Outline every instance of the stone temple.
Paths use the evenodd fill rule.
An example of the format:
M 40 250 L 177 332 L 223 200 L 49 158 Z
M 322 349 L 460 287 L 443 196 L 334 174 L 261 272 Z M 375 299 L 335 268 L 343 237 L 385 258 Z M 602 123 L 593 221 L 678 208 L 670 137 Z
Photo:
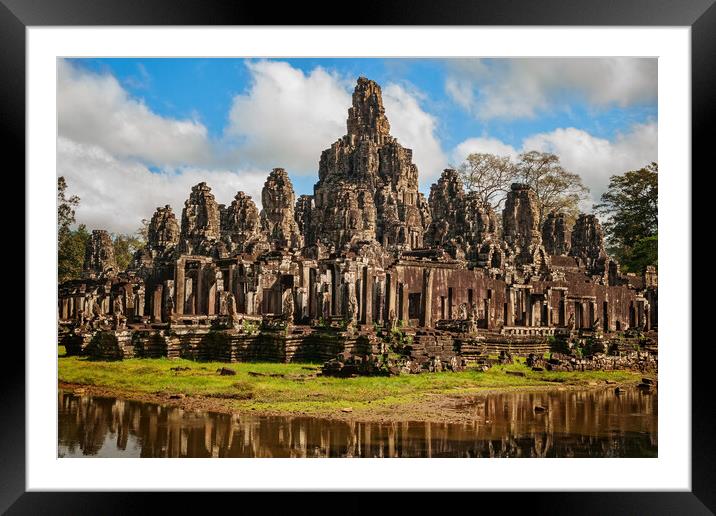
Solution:
M 251 197 L 240 191 L 228 205 L 218 203 L 206 182 L 194 186 L 179 215 L 169 205 L 158 208 L 151 218 L 146 247 L 137 253 L 127 271 L 118 270 L 107 231 L 94 230 L 86 251 L 83 279 L 59 284 L 60 339 L 71 353 L 117 358 L 162 356 L 222 360 L 326 360 L 341 352 L 369 356 L 386 352 L 386 335 L 399 332 L 411 357 L 421 363 L 455 356 L 469 359 L 487 351 L 535 353 L 548 349 L 556 340 L 587 337 L 603 339 L 635 332 L 657 338 L 657 278 L 653 267 L 641 275 L 620 273 L 620 265 L 606 254 L 601 226 L 596 216 L 581 214 L 571 229 L 561 213 L 550 213 L 540 228 L 535 193 L 524 184 L 512 184 L 501 215 L 465 189 L 456 170 L 444 170 L 426 198 L 418 189 L 418 171 L 411 154 L 391 134 L 378 83 L 359 77 L 348 113 L 346 134 L 321 153 L 313 195 L 296 196 L 286 170 L 277 167 L 268 174 L 261 196 L 261 211 Z

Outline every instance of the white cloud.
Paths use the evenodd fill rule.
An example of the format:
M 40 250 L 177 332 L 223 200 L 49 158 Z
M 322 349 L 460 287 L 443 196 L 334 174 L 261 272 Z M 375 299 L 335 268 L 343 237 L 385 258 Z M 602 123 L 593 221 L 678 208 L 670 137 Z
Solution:
M 283 167 L 293 174 L 317 174 L 320 153 L 346 132 L 346 119 L 351 100 L 347 85 L 337 76 L 317 67 L 307 74 L 285 62 L 261 61 L 246 63 L 253 81 L 249 91 L 234 98 L 229 117 L 229 125 L 226 131 L 227 137 L 236 139 L 239 158 L 256 166 L 268 168 Z
M 441 174 L 442 170 L 447 166 L 447 161 L 436 133 L 437 122 L 435 118 L 420 107 L 418 93 L 410 92 L 400 85 L 390 83 L 382 90 L 386 114 L 391 126 L 391 134 L 397 138 L 402 145 L 413 150 L 413 160 L 419 171 L 419 179 L 426 185 Z
M 469 154 L 476 153 L 487 153 L 502 156 L 507 156 L 516 159 L 519 153 L 514 147 L 495 138 L 485 137 L 476 137 L 465 140 L 456 146 L 452 153 L 453 166 L 459 166 Z
M 234 98 L 227 135 L 238 142 L 238 156 L 256 166 L 271 168 L 281 166 L 293 173 L 301 175 L 316 175 L 321 152 L 346 133 L 346 123 L 355 78 L 342 77 L 317 67 L 307 74 L 285 62 L 261 61 L 247 63 L 253 81 L 249 91 Z M 384 102 L 392 133 L 405 146 L 412 149 L 422 179 L 428 180 L 439 175 L 446 163 L 436 132 L 437 120 L 420 106 L 420 94 L 392 82 L 382 88 Z
M 522 147 L 527 150 L 536 150 L 555 153 L 560 157 L 560 161 L 565 168 L 580 175 L 585 185 L 590 188 L 592 200 L 596 203 L 608 185 L 610 176 L 619 174 L 642 167 L 653 161 L 657 161 L 657 123 L 652 122 L 633 125 L 629 132 L 621 133 L 612 141 L 593 136 L 586 132 L 575 128 L 557 129 L 551 132 L 538 134 L 525 139 Z
M 131 97 L 112 74 L 98 74 L 74 65 L 66 60 L 58 60 L 57 111 L 58 109 L 58 135 L 80 143 L 99 146 L 116 157 L 137 159 L 151 164 L 176 166 L 181 165 L 194 165 L 207 162 L 212 155 L 205 125 L 195 120 L 180 120 L 162 117 L 154 113 L 141 101 Z
M 238 190 L 246 191 L 260 207 L 260 192 L 267 175 L 265 171 L 252 170 L 237 172 L 196 168 L 165 169 L 158 173 L 150 171 L 147 167 L 135 161 L 118 159 L 97 145 L 75 142 L 60 136 L 57 142 L 57 175 L 65 177 L 68 183 L 68 194 L 79 196 L 81 200 L 76 212 L 76 221 L 86 224 L 89 229 L 106 229 L 112 232 L 132 233 L 138 229 L 143 218 L 149 219 L 157 207 L 170 204 L 179 221 L 184 202 L 188 197 L 192 186 L 203 181 L 207 182 L 219 203 L 228 205 Z
M 545 111 L 555 109 L 568 110 L 570 102 L 580 99 L 596 107 L 617 106 L 623 107 L 640 102 L 653 101 L 657 95 L 657 60 L 653 58 L 527 58 L 456 60 L 452 61 L 445 83 L 446 92 L 456 103 L 480 119 L 506 118 L 532 118 Z
M 524 139 L 519 150 L 495 138 L 470 138 L 457 145 L 451 154 L 456 163 L 461 163 L 470 152 L 483 152 L 508 156 L 515 158 L 519 153 L 534 150 L 556 154 L 565 168 L 580 175 L 585 185 L 590 188 L 591 200 L 583 207 L 590 210 L 592 202 L 596 203 L 608 185 L 610 176 L 640 168 L 653 161 L 657 161 L 657 122 L 634 124 L 628 132 L 620 133 L 612 140 L 596 137 L 583 130 L 572 128 L 560 128 L 550 132 L 535 134 Z

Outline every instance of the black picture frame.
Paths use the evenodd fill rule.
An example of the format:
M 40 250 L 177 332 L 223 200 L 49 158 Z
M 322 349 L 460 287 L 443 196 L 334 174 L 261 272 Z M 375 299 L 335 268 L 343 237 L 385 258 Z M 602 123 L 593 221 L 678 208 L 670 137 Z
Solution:
M 345 10 L 306 2 L 275 5 L 257 2 L 190 0 L 38 0 L 0 0 L 0 118 L 7 155 L 14 155 L 15 170 L 25 170 L 25 29 L 29 26 L 146 25 L 392 25 L 639 26 L 691 26 L 692 104 L 692 169 L 712 170 L 705 164 L 712 145 L 706 129 L 716 114 L 714 96 L 716 89 L 716 11 L 713 0 L 624 0 L 617 2 L 578 0 L 428 1 L 366 1 Z M 509 509 L 554 514 L 709 514 L 716 511 L 715 407 L 710 388 L 710 360 L 692 360 L 692 490 L 688 492 L 512 493 L 472 494 L 473 502 L 486 508 L 506 498 Z M 152 511 L 155 493 L 25 493 L 25 349 L 6 341 L 2 360 L 14 366 L 4 368 L 1 375 L 4 416 L 0 432 L 0 510 L 12 514 L 119 514 Z M 196 494 L 163 493 L 161 501 L 162 512 L 185 511 L 195 504 L 206 509 L 207 498 L 221 505 L 227 496 L 214 493 Z M 305 505 L 313 512 L 370 510 L 363 493 L 343 494 L 339 505 L 315 503 Z M 402 510 L 424 504 L 422 496 L 413 495 L 410 500 L 391 498 L 377 503 L 385 510 L 398 503 Z M 284 503 L 284 496 L 271 495 L 271 513 Z M 688 348 L 693 337 L 685 333 L 683 343 L 663 343 Z M 246 499 L 247 493 L 241 493 L 243 507 L 247 509 L 258 501 Z M 692 355 L 697 357 L 702 350 L 692 346 Z M 292 501 L 292 512 L 303 504 Z M 697 342 L 702 348 L 711 341 Z M 17 342 L 17 336 L 5 337 Z

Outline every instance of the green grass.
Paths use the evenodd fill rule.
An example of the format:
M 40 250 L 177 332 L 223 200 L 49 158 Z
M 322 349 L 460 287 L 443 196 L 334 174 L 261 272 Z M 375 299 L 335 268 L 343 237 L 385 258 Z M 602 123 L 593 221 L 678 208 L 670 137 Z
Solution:
M 64 345 L 59 345 L 58 348 L 58 356 L 61 357 L 62 357 L 66 356 L 66 349 Z
M 348 378 L 316 377 L 320 364 L 298 363 L 245 363 L 197 362 L 179 359 L 132 359 L 108 362 L 76 357 L 60 357 L 59 362 L 59 381 L 68 383 L 92 385 L 113 389 L 149 394 L 183 393 L 189 396 L 205 396 L 225 399 L 232 409 L 316 413 L 333 411 L 348 406 L 356 410 L 379 406 L 406 404 L 428 394 L 468 394 L 490 389 L 515 389 L 539 386 L 570 385 L 586 385 L 605 380 L 620 382 L 631 382 L 640 379 L 640 374 L 625 371 L 603 372 L 535 372 L 525 366 L 521 359 L 514 364 L 494 366 L 486 372 L 470 369 L 457 373 L 448 372 L 386 377 L 366 377 Z M 222 367 L 233 369 L 237 375 L 221 376 L 215 371 Z M 522 371 L 525 377 L 507 375 L 505 371 Z M 172 371 L 178 368 L 189 367 L 187 371 Z

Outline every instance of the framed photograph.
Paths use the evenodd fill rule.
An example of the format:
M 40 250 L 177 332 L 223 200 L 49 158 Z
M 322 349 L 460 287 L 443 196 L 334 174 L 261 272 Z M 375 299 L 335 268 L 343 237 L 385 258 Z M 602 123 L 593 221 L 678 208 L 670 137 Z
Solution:
M 456 0 L 448 6 L 378 4 L 346 20 L 317 25 L 310 7 L 280 9 L 200 3 L 143 5 L 66 1 L 31 4 L 2 0 L 2 107 L 10 148 L 26 166 L 26 348 L 9 343 L 3 452 L 2 509 L 11 513 L 125 511 L 144 502 L 117 492 L 232 491 L 357 491 L 408 491 L 531 492 L 513 499 L 524 508 L 553 513 L 709 513 L 714 510 L 713 402 L 707 394 L 708 354 L 692 346 L 691 263 L 691 169 L 705 157 L 705 128 L 712 113 L 716 10 L 710 1 L 628 2 L 613 6 L 561 1 L 481 5 Z M 167 507 L 185 507 L 183 499 L 172 499 Z

